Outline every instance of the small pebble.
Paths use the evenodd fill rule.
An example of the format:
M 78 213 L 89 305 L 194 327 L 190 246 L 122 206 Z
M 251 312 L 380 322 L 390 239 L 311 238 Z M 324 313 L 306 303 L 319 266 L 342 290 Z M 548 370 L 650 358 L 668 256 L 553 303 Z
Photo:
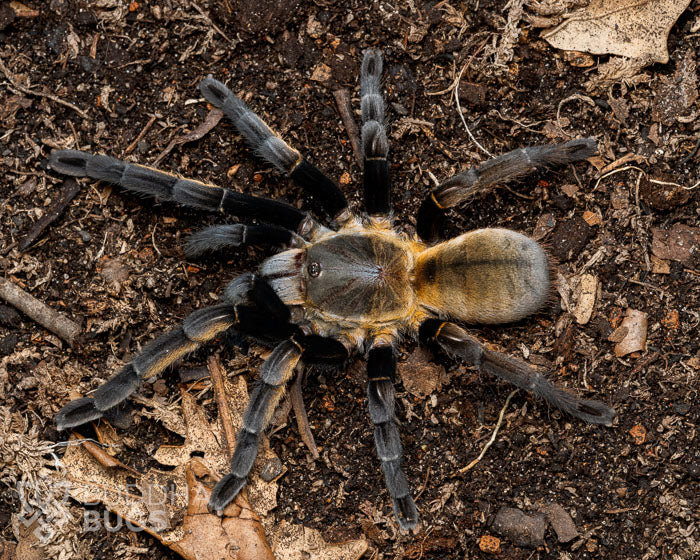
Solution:
M 492 525 L 494 531 L 505 537 L 513 543 L 519 546 L 525 546 L 534 548 L 542 545 L 544 541 L 544 535 L 546 527 L 544 515 L 540 513 L 533 516 L 527 515 L 518 509 L 512 508 L 501 508 L 494 518 Z

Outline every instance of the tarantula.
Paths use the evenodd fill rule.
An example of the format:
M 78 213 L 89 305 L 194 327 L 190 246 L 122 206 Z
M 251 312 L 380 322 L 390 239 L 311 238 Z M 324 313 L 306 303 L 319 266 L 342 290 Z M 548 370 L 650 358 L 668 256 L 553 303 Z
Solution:
M 276 345 L 263 364 L 248 406 L 228 473 L 214 486 L 208 507 L 218 513 L 242 490 L 256 458 L 260 437 L 300 363 L 344 364 L 352 353 L 363 353 L 367 360 L 369 416 L 374 427 L 374 442 L 399 525 L 407 530 L 418 524 L 418 513 L 402 468 L 402 448 L 394 410 L 395 349 L 403 336 L 415 336 L 480 369 L 529 390 L 565 412 L 590 423 L 610 425 L 616 411 L 597 401 L 582 399 L 550 383 L 542 374 L 522 361 L 488 349 L 454 322 L 492 324 L 515 322 L 539 310 L 550 295 L 551 265 L 543 248 L 529 237 L 507 229 L 481 229 L 435 244 L 445 210 L 494 185 L 548 165 L 580 161 L 596 153 L 596 143 L 592 138 L 514 150 L 451 178 L 432 190 L 417 214 L 417 236 L 399 231 L 392 225 L 389 164 L 384 101 L 381 92 L 382 56 L 377 50 L 366 51 L 361 66 L 361 107 L 365 213 L 352 213 L 339 186 L 272 131 L 252 110 L 223 84 L 210 76 L 201 81 L 200 92 L 209 103 L 222 110 L 252 149 L 315 198 L 330 218 L 331 229 L 290 204 L 240 193 L 105 156 L 70 150 L 53 151 L 49 165 L 59 173 L 105 181 L 137 193 L 258 222 L 213 226 L 191 235 L 185 248 L 188 256 L 243 245 L 280 245 L 287 248 L 263 261 L 257 273 L 242 274 L 229 283 L 219 304 L 192 312 L 180 326 L 156 338 L 90 397 L 72 400 L 54 418 L 60 430 L 112 415 L 145 379 L 156 375 L 177 360 L 228 329 Z

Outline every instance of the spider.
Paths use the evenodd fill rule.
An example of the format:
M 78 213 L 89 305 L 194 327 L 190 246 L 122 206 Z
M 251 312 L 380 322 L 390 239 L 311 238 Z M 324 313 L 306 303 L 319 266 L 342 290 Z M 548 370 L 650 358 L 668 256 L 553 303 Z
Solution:
M 61 174 L 106 181 L 137 193 L 255 222 L 212 226 L 190 236 L 185 249 L 188 256 L 249 244 L 281 246 L 285 249 L 264 260 L 257 272 L 241 274 L 226 286 L 221 303 L 192 312 L 180 325 L 150 342 L 124 368 L 97 389 L 92 397 L 70 401 L 54 417 L 59 430 L 113 415 L 144 380 L 157 375 L 174 362 L 228 329 L 275 346 L 259 371 L 228 472 L 213 488 L 208 507 L 218 514 L 242 490 L 255 461 L 260 439 L 298 366 L 316 363 L 343 365 L 354 352 L 366 355 L 368 412 L 374 428 L 375 445 L 398 524 L 407 531 L 418 524 L 418 513 L 402 468 L 402 447 L 395 414 L 396 349 L 402 337 L 415 337 L 475 367 L 535 393 L 568 414 L 594 424 L 610 425 L 616 411 L 600 402 L 580 398 L 550 383 L 543 374 L 521 361 L 485 347 L 459 324 L 500 324 L 520 320 L 541 308 L 551 293 L 551 265 L 545 250 L 531 238 L 508 229 L 488 228 L 469 232 L 449 240 L 437 242 L 445 210 L 500 182 L 519 177 L 540 167 L 581 161 L 597 152 L 595 139 L 577 139 L 565 143 L 514 150 L 450 178 L 432 190 L 417 213 L 417 235 L 401 232 L 392 225 L 390 178 L 384 102 L 381 91 L 382 57 L 378 50 L 366 50 L 361 65 L 361 144 L 364 160 L 364 213 L 350 212 L 346 198 L 336 184 L 276 134 L 239 98 L 211 75 L 202 81 L 199 89 L 207 102 L 223 111 L 252 150 L 311 194 L 331 220 L 329 228 L 289 203 L 248 195 L 105 156 L 67 149 L 51 152 L 50 167 Z

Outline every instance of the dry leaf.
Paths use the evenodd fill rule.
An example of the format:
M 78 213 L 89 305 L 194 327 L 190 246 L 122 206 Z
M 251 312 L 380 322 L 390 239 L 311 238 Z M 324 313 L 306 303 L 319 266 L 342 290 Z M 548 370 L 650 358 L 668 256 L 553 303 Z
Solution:
M 211 492 L 211 487 L 204 484 L 199 478 L 208 476 L 206 470 L 199 470 L 198 460 L 194 459 L 186 470 L 188 497 L 188 507 L 183 519 L 183 527 L 184 537 L 179 541 L 168 546 L 184 558 L 198 560 L 276 560 L 267 543 L 261 521 L 254 511 L 249 507 L 241 495 L 226 507 L 221 517 L 208 513 L 207 505 Z
M 651 115 L 653 121 L 662 123 L 669 126 L 675 123 L 677 119 L 688 112 L 698 97 L 698 74 L 696 62 L 692 51 L 688 51 L 678 63 L 674 75 L 670 77 L 661 76 L 660 83 L 657 88 Z
M 640 311 L 628 308 L 624 318 L 620 326 L 610 335 L 609 340 L 617 342 L 614 350 L 617 357 L 622 357 L 631 353 L 646 350 L 647 328 L 647 314 Z
M 700 228 L 687 226 L 679 223 L 674 223 L 669 231 L 658 228 L 652 228 L 653 236 L 651 249 L 653 254 L 660 259 L 678 261 L 692 268 L 696 267 L 700 261 Z
M 397 366 L 398 372 L 404 387 L 409 393 L 421 399 L 423 399 L 439 388 L 444 380 L 445 374 L 444 367 L 431 362 L 431 354 L 423 348 L 417 347 L 409 356 L 405 362 L 399 362 Z
M 153 454 L 156 461 L 174 468 L 167 471 L 153 468 L 142 474 L 121 466 L 117 460 L 105 467 L 80 445 L 69 446 L 63 459 L 71 496 L 76 500 L 87 503 L 101 503 L 127 521 L 128 526 L 134 530 L 143 529 L 188 560 L 272 560 L 276 558 L 315 558 L 326 560 L 355 560 L 367 549 L 367 543 L 363 538 L 340 545 L 332 545 L 313 535 L 295 540 L 276 538 L 273 554 L 266 540 L 260 515 L 267 515 L 276 505 L 277 483 L 264 481 L 258 473 L 266 471 L 269 464 L 279 465 L 279 460 L 264 441 L 247 487 L 225 510 L 222 518 L 207 512 L 208 497 L 217 478 L 229 470 L 229 450 L 222 444 L 225 440 L 222 427 L 216 422 L 210 424 L 194 396 L 183 390 L 182 401 L 186 440 L 182 446 L 162 446 Z M 231 383 L 224 378 L 225 393 L 234 433 L 240 428 L 243 412 L 249 400 L 245 380 L 237 376 Z M 306 535 L 309 529 L 299 525 L 292 525 L 289 530 Z M 266 520 L 268 529 L 277 527 L 277 521 L 269 515 Z M 314 555 L 326 550 L 325 556 Z
M 363 539 L 334 544 L 330 544 L 325 541 L 319 531 L 296 524 L 292 525 L 282 522 L 271 526 L 267 525 L 268 535 L 274 551 L 276 560 L 358 560 L 367 549 L 367 542 Z
M 640 424 L 637 424 L 630 429 L 628 433 L 632 436 L 635 444 L 640 445 L 644 443 L 646 439 L 646 431 L 645 427 Z
M 323 63 L 319 63 L 314 69 L 311 76 L 311 80 L 319 82 L 325 82 L 329 80 L 331 76 L 331 68 L 327 65 Z
M 542 32 L 542 37 L 556 48 L 569 51 L 580 51 L 596 54 L 613 54 L 635 59 L 645 60 L 647 64 L 655 62 L 667 63 L 669 58 L 666 42 L 670 30 L 678 18 L 690 4 L 690 0 L 592 0 L 588 6 L 569 15 L 567 19 L 557 27 Z

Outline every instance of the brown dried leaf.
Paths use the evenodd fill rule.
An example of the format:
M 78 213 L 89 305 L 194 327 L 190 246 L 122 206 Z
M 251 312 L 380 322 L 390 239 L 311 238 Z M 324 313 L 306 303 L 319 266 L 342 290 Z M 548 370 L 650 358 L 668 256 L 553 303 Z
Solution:
M 277 523 L 273 526 L 267 525 L 269 538 L 275 553 L 276 560 L 295 560 L 299 559 L 312 560 L 358 560 L 367 549 L 367 542 L 363 539 L 349 541 L 344 543 L 332 544 L 326 542 L 319 531 L 314 529 L 295 524 Z
M 444 367 L 431 362 L 431 354 L 423 348 L 418 347 L 410 354 L 405 362 L 398 362 L 397 369 L 405 389 L 410 393 L 418 398 L 422 399 L 439 389 L 445 375 Z
M 314 69 L 311 76 L 311 80 L 319 82 L 325 82 L 329 80 L 331 76 L 331 68 L 327 65 L 323 63 L 319 63 Z
M 624 335 L 615 346 L 614 350 L 617 357 L 622 357 L 631 353 L 646 350 L 647 328 L 647 313 L 628 308 L 621 325 L 610 335 L 609 340 L 616 340 L 616 332 L 625 330 Z
M 276 505 L 277 483 L 264 481 L 258 473 L 266 470 L 268 463 L 280 461 L 264 441 L 247 487 L 225 510 L 222 518 L 208 512 L 207 504 L 212 487 L 220 475 L 228 471 L 228 449 L 222 446 L 225 439 L 219 422 L 209 423 L 203 410 L 197 403 L 195 397 L 183 390 L 182 405 L 186 434 L 183 446 L 161 446 L 153 456 L 161 463 L 175 468 L 169 471 L 152 468 L 145 473 L 139 473 L 114 460 L 105 466 L 82 446 L 70 445 L 63 459 L 66 480 L 70 482 L 70 496 L 81 502 L 102 503 L 133 526 L 140 527 L 188 560 L 267 560 L 302 557 L 323 560 L 356 560 L 367 548 L 366 540 L 361 539 L 338 545 L 327 544 L 317 533 L 299 525 L 288 526 L 286 531 L 299 533 L 304 538 L 282 539 L 275 533 L 274 556 L 266 540 L 261 519 L 256 512 L 266 516 Z M 240 428 L 243 412 L 249 400 L 245 380 L 237 376 L 232 383 L 224 378 L 225 395 L 235 432 Z M 274 529 L 280 524 L 273 518 L 267 517 L 268 529 Z
M 207 505 L 211 492 L 211 487 L 205 484 L 199 479 L 207 473 L 199 469 L 195 459 L 193 467 L 187 467 L 186 473 L 188 496 L 187 512 L 183 519 L 184 538 L 168 546 L 184 558 L 196 560 L 218 560 L 222 558 L 229 558 L 237 560 L 276 560 L 266 540 L 260 517 L 250 508 L 242 495 L 226 507 L 221 517 L 208 513 Z
M 204 121 L 192 131 L 186 134 L 173 139 L 166 148 L 153 162 L 154 167 L 178 145 L 194 141 L 199 140 L 214 128 L 220 121 L 223 117 L 223 112 L 217 108 L 212 108 L 207 115 Z
M 687 113 L 698 97 L 698 74 L 696 62 L 692 51 L 688 51 L 678 64 L 674 75 L 670 77 L 662 76 L 656 92 L 651 115 L 653 121 L 662 123 L 666 125 L 671 125 L 675 123 L 677 118 Z
M 596 54 L 615 54 L 630 58 L 645 60 L 649 64 L 655 62 L 667 63 L 669 58 L 666 42 L 670 30 L 680 15 L 690 5 L 690 0 L 592 0 L 588 6 L 569 15 L 565 21 L 555 28 L 543 31 L 541 36 L 557 49 L 580 51 Z
M 546 237 L 554 228 L 556 224 L 556 221 L 552 213 L 547 213 L 542 215 L 541 215 L 533 231 L 532 236 L 536 241 L 540 241 Z
M 661 259 L 678 261 L 687 266 L 695 267 L 700 259 L 700 228 L 687 226 L 679 223 L 674 223 L 668 231 L 653 227 L 652 252 L 657 258 Z

